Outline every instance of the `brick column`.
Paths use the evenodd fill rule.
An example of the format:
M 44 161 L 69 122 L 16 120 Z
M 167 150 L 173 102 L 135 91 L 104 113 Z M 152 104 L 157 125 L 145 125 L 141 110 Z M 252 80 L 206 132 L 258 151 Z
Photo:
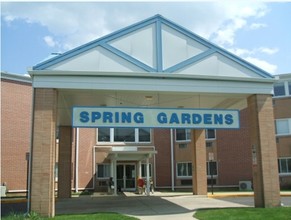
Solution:
M 59 128 L 59 149 L 58 170 L 58 198 L 70 198 L 71 196 L 71 188 L 72 166 L 72 130 L 70 126 L 62 126 L 60 127 Z
M 53 217 L 55 214 L 54 178 L 55 156 L 55 148 L 56 118 L 57 92 L 53 89 L 35 89 L 34 94 L 34 108 L 32 132 L 32 156 L 31 179 L 31 193 L 30 198 L 31 206 L 31 210 L 36 212 L 43 216 Z
M 193 194 L 196 195 L 207 195 L 207 185 L 206 164 L 206 152 L 205 135 L 205 131 L 204 129 L 202 130 L 192 130 L 191 141 L 193 145 L 192 150 L 192 180 Z
M 253 150 L 253 183 L 255 199 L 255 207 L 271 207 L 280 206 L 280 194 L 279 181 L 277 157 L 277 152 L 275 138 L 274 119 L 272 101 L 272 97 L 269 95 L 253 95 L 248 98 L 248 103 L 250 123 L 250 127 L 251 143 Z

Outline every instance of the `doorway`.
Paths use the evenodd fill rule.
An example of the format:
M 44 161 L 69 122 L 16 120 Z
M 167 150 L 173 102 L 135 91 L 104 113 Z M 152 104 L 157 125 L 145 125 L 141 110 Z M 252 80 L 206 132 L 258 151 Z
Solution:
M 117 167 L 116 172 L 117 170 L 117 188 L 122 190 L 123 191 L 135 191 L 136 189 L 136 165 L 134 164 L 118 164 Z

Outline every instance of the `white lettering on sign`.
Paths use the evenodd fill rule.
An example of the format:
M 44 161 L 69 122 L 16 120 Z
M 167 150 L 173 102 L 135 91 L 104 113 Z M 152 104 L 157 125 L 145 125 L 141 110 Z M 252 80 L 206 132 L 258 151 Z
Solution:
M 73 127 L 132 127 L 136 128 L 140 127 L 165 128 L 199 128 L 203 129 L 208 128 L 218 129 L 221 128 L 225 129 L 230 128 L 239 128 L 239 110 L 201 109 L 184 109 L 166 108 L 168 109 L 160 108 L 134 108 L 126 107 L 128 108 L 106 107 L 73 107 L 72 122 Z

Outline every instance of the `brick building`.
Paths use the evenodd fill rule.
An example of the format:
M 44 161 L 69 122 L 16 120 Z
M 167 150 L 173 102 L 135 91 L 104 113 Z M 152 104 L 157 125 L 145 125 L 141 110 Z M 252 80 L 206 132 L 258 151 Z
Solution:
M 32 89 L 30 77 L 21 75 L 12 74 L 1 72 L 1 102 L 2 106 L 1 111 L 1 152 L 1 182 L 7 184 L 8 192 L 26 192 L 27 163 L 27 159 L 26 155 L 29 151 L 30 141 L 32 96 Z M 215 187 L 239 187 L 239 181 L 252 181 L 252 167 L 251 148 L 248 138 L 248 120 L 247 109 L 241 110 L 241 128 L 238 130 L 217 130 L 209 129 L 206 133 L 206 140 L 207 155 L 206 153 L 208 185 L 211 184 L 209 153 L 214 153 L 214 159 L 212 163 L 214 184 Z M 190 132 L 185 130 L 155 129 L 151 134 L 155 144 L 155 149 L 158 153 L 150 161 L 151 176 L 155 179 L 155 187 L 160 188 L 176 189 L 191 188 L 192 184 L 192 171 L 187 169 L 189 163 L 191 163 Z M 273 98 L 274 110 L 277 128 L 276 135 L 278 154 L 278 158 L 281 188 L 290 188 L 291 186 L 291 110 L 287 107 L 291 105 L 291 74 L 278 75 L 279 78 L 273 89 L 275 93 Z M 95 164 L 93 163 L 94 159 L 92 153 L 95 148 L 96 151 L 98 129 L 86 129 L 84 128 L 79 130 L 79 151 L 78 161 L 83 164 L 78 168 L 78 183 L 76 184 L 76 131 L 73 132 L 72 153 L 73 162 L 72 167 L 74 171 L 71 178 L 73 191 L 77 184 L 78 190 L 90 189 L 99 190 L 107 190 L 107 183 L 110 173 L 107 168 L 103 167 L 95 160 Z M 145 166 L 143 163 L 143 177 L 145 178 Z M 171 138 L 172 136 L 173 149 L 171 150 Z M 98 175 L 98 167 L 102 170 Z M 173 162 L 171 159 L 171 152 L 173 152 L 172 156 Z M 21 114 L 18 113 L 21 108 Z M 58 154 L 55 159 L 58 160 Z
M 27 154 L 30 149 L 31 120 L 32 100 L 32 88 L 31 79 L 27 76 L 11 74 L 1 72 L 1 183 L 7 184 L 7 189 L 13 192 L 26 191 L 27 187 L 27 173 L 28 167 Z
M 5 114 L 5 121 L 15 116 L 15 123 L 3 123 L 1 136 L 2 138 L 11 125 L 26 130 L 17 124 L 22 120 L 27 119 L 27 131 L 31 130 L 27 137 L 30 147 L 30 189 L 29 202 L 31 209 L 45 216 L 54 216 L 55 206 L 55 198 L 54 193 L 57 188 L 59 198 L 70 198 L 71 190 L 90 189 L 98 191 L 106 190 L 109 177 L 113 177 L 115 195 L 118 190 L 136 190 L 137 178 L 144 177 L 147 181 L 147 191 L 151 177 L 157 188 L 192 188 L 193 194 L 207 195 L 207 180 L 213 175 L 216 186 L 238 186 L 242 180 L 247 187 L 253 182 L 256 207 L 271 207 L 280 205 L 279 184 L 275 143 L 274 116 L 271 94 L 275 80 L 273 76 L 161 16 L 157 15 L 40 63 L 29 70 L 32 80 L 33 93 L 30 101 L 31 109 L 20 106 L 12 116 Z M 282 174 L 287 175 L 290 161 L 288 157 L 290 126 L 290 112 L 275 110 L 277 134 L 280 152 L 279 167 Z M 12 87 L 20 83 L 16 76 L 2 73 L 1 83 Z M 20 145 L 15 142 L 13 147 L 2 139 L 2 158 L 8 159 L 11 155 L 10 149 L 17 149 Z M 2 172 L 2 179 L 11 191 L 16 190 L 18 186 L 9 178 L 10 173 Z M 275 88 L 275 93 L 290 95 L 290 81 Z M 158 120 L 158 126 L 150 120 L 157 117 L 149 117 L 143 121 L 144 114 L 153 114 L 163 109 Z M 16 106 L 17 98 L 11 99 L 9 88 L 3 87 L 9 91 L 1 94 L 7 96 L 10 103 L 4 106 Z M 275 99 L 275 106 L 282 106 L 283 97 Z M 9 163 L 1 163 L 2 170 L 10 170 Z M 94 108 L 103 109 L 102 118 L 97 110 L 90 112 Z M 144 126 L 137 126 L 141 122 L 152 122 Z M 285 184 L 288 180 L 285 176 L 280 179 Z M 11 135 L 6 134 L 4 140 L 10 139 Z M 107 123 L 111 124 L 114 118 L 115 125 L 110 127 Z M 132 123 L 131 116 L 139 122 Z M 241 127 L 236 130 L 224 130 L 225 128 L 232 129 Z M 180 124 L 178 114 L 183 118 Z M 21 154 L 28 151 L 26 147 Z M 10 113 L 11 107 L 5 110 Z

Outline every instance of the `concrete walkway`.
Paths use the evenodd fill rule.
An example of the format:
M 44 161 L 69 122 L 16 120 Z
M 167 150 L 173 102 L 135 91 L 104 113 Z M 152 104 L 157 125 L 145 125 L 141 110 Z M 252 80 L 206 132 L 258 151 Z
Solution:
M 155 192 L 155 194 L 148 196 L 143 195 L 143 196 L 132 193 L 126 193 L 116 196 L 105 196 L 96 194 L 92 196 L 58 200 L 56 204 L 56 214 L 82 213 L 105 212 L 115 212 L 136 217 L 142 220 L 177 219 L 194 219 L 193 216 L 195 210 L 203 208 L 241 207 L 249 207 L 253 206 L 253 197 L 245 197 L 249 199 L 243 202 L 225 201 L 221 199 L 209 198 L 205 196 L 194 196 L 190 193 L 165 193 Z
M 156 192 L 148 196 L 125 192 L 125 193 L 115 196 L 98 193 L 94 193 L 94 195 L 76 197 L 69 199 L 56 199 L 56 214 L 70 214 L 85 213 L 108 212 L 114 212 L 136 217 L 137 218 L 143 220 L 162 220 L 167 219 L 171 220 L 182 219 L 195 219 L 192 217 L 196 210 L 203 208 L 216 208 L 239 207 L 253 207 L 254 203 L 253 192 L 233 192 L 208 194 L 208 196 L 195 196 L 188 192 L 181 193 L 173 192 L 163 193 L 165 192 Z M 10 211 L 15 206 L 22 206 L 14 210 L 26 212 L 26 206 L 25 199 L 1 198 L 1 215 Z M 281 192 L 281 200 L 284 206 L 291 206 L 291 192 Z

